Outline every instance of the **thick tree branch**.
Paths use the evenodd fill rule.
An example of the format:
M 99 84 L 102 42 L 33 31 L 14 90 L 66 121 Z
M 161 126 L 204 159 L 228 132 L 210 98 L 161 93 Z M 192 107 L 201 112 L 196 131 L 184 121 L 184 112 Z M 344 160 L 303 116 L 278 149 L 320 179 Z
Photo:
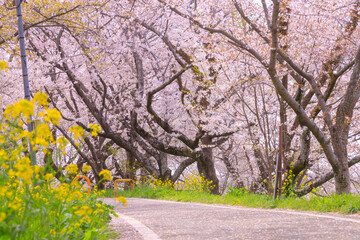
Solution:
M 234 36 L 226 31 L 222 29 L 220 29 L 209 27 L 206 26 L 189 15 L 183 13 L 177 9 L 169 5 L 164 1 L 162 0 L 158 0 L 159 2 L 168 7 L 175 13 L 184 18 L 188 19 L 196 25 L 201 28 L 211 33 L 218 33 L 228 38 L 230 43 L 250 53 L 250 55 L 256 58 L 263 66 L 267 67 L 268 65 L 266 62 L 258 52 L 244 43 L 244 42 L 238 39 Z
M 302 189 L 299 191 L 295 191 L 295 194 L 299 196 L 303 196 L 309 193 L 315 188 L 319 187 L 333 178 L 334 178 L 334 172 L 332 171 L 326 173 L 312 182 L 312 183 L 303 189 Z M 353 157 L 348 163 L 349 168 L 350 167 L 360 162 L 360 155 Z
M 156 138 L 139 126 L 137 122 L 137 115 L 135 111 L 132 111 L 131 116 L 131 124 L 132 126 L 135 130 L 142 138 L 146 139 L 149 144 L 154 148 L 162 152 L 177 156 L 191 157 L 195 157 L 195 154 L 190 150 L 186 148 L 179 148 L 172 146 L 167 146 L 161 142 Z
M 163 120 L 155 111 L 152 106 L 153 98 L 155 94 L 159 92 L 172 83 L 182 75 L 185 71 L 191 67 L 191 65 L 190 65 L 186 67 L 188 68 L 183 69 L 170 78 L 169 81 L 166 82 L 152 91 L 148 92 L 147 99 L 147 108 L 148 112 L 152 115 L 156 123 L 165 131 L 170 134 L 172 134 L 187 146 L 191 149 L 195 149 L 198 146 L 200 138 L 204 135 L 204 131 L 200 131 L 197 135 L 194 141 L 191 140 L 185 135 L 181 132 L 172 128 L 167 121 Z
M 337 131 L 344 131 L 349 128 L 349 126 L 353 113 L 354 108 L 358 101 L 360 96 L 360 59 L 360 45 L 355 58 L 355 63 L 353 69 L 344 97 L 337 110 L 336 117 L 336 125 Z
M 185 169 L 196 161 L 196 159 L 194 158 L 187 158 L 186 160 L 182 161 L 175 171 L 171 178 L 172 183 L 173 182 L 177 181 L 177 180 Z

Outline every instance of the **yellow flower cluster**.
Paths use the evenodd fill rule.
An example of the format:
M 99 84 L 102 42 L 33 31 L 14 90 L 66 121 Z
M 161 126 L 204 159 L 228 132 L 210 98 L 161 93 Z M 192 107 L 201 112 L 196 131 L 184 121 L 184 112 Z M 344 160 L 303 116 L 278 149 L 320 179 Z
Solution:
M 31 117 L 34 113 L 34 103 L 25 99 L 22 99 L 17 102 L 11 105 L 7 106 L 5 110 L 4 109 L 4 113 L 6 120 L 15 119 L 21 116 L 22 115 L 26 120 L 26 122 L 30 121 L 30 115 Z
M 75 164 L 71 164 L 67 166 L 66 166 L 65 170 L 70 174 L 75 175 L 77 174 L 79 170 L 77 165 Z
M 73 133 L 75 135 L 73 136 L 75 140 L 76 139 L 77 139 L 83 136 L 84 134 L 84 130 L 81 126 L 75 125 L 76 126 L 71 126 L 73 127 L 69 128 L 69 131 Z
M 68 130 L 74 134 L 73 137 L 75 139 L 79 139 L 84 136 L 85 133 L 84 130 L 81 126 L 75 125 L 71 127 Z M 91 124 L 90 122 L 89 126 L 90 128 L 90 132 L 91 136 L 96 137 L 101 131 L 101 130 L 100 126 L 96 124 Z
M 2 212 L 0 214 L 0 222 L 4 221 L 4 220 L 6 217 L 6 213 Z
M 34 140 L 34 142 L 31 142 L 32 145 L 37 144 L 35 145 L 40 145 L 45 148 L 48 147 L 49 144 L 54 141 L 53 137 L 51 133 L 51 130 L 48 124 L 44 123 L 42 123 L 35 127 L 36 136 Z
M 109 170 L 105 169 L 106 170 L 102 170 L 99 174 L 99 176 L 102 176 L 102 179 L 105 180 L 112 180 L 112 176 Z
M 91 136 L 92 136 L 96 137 L 98 134 L 99 132 L 100 134 L 101 130 L 100 126 L 96 124 L 91 124 L 91 123 L 89 124 L 90 128 Z
M 170 188 L 183 191 L 211 192 L 213 188 L 213 186 L 212 181 L 208 181 L 201 173 L 201 175 L 196 172 L 197 171 L 193 171 L 189 173 L 182 179 L 174 184 L 170 179 L 165 180 L 157 179 L 154 177 L 146 180 L 150 187 L 155 188 L 153 189 L 164 188 Z
M 27 157 L 23 157 L 14 164 L 13 169 L 10 169 L 9 172 L 9 176 L 12 177 L 18 177 L 23 180 L 27 183 L 30 183 L 34 173 L 34 168 L 35 170 L 36 166 L 31 166 L 29 169 L 30 163 L 30 159 Z
M 190 173 L 185 176 L 182 181 L 177 182 L 175 187 L 179 190 L 187 190 L 201 192 L 210 192 L 213 188 L 212 181 L 208 181 L 204 176 L 202 173 L 201 175 L 194 170 Z
M 66 148 L 68 144 L 66 138 L 60 137 L 54 141 L 49 124 L 56 124 L 60 119 L 56 112 L 48 108 L 47 98 L 42 94 L 36 94 L 33 101 L 21 100 L 5 108 L 5 111 L 0 116 L 0 222 L 1 236 L 14 236 L 18 239 L 32 239 L 36 235 L 40 239 L 85 239 L 86 229 L 94 229 L 94 239 L 107 230 L 103 227 L 110 219 L 111 208 L 105 204 L 101 203 L 96 199 L 103 193 L 95 190 L 88 196 L 86 190 L 66 183 L 62 183 L 55 179 L 50 166 L 31 165 L 31 156 L 28 149 L 29 142 L 38 155 L 44 156 L 40 150 L 50 148 L 54 149 L 55 153 Z M 36 129 L 31 132 L 24 130 L 24 123 L 28 121 L 31 115 L 37 120 Z M 72 174 L 78 174 L 77 164 L 70 164 L 65 170 Z M 104 178 L 111 178 L 111 174 L 104 171 Z M 42 110 L 44 114 L 36 115 L 37 110 Z M 83 171 L 90 167 L 85 165 Z M 57 154 L 53 155 L 55 162 Z M 19 232 L 18 228 L 25 230 Z M 16 229 L 12 226 L 20 226 Z
M 300 172 L 296 178 L 291 169 L 290 168 L 289 172 L 284 174 L 285 176 L 285 178 L 282 189 L 283 189 L 284 194 L 288 196 L 295 196 L 295 190 L 303 188 L 305 187 L 305 182 L 307 186 L 311 186 L 311 181 L 307 183 L 306 182 L 307 176 L 304 176 L 304 171 Z M 299 178 L 300 182 L 298 180 Z
M 26 122 L 30 124 L 30 118 L 35 112 L 35 104 L 41 107 L 45 107 L 43 112 L 38 112 L 38 116 L 43 118 L 43 121 L 54 124 L 54 125 L 58 125 L 61 118 L 61 115 L 59 111 L 55 109 L 47 109 L 48 103 L 48 98 L 46 94 L 42 93 L 36 93 L 32 101 L 26 99 L 22 99 L 15 103 L 6 107 L 4 114 L 6 120 L 15 119 L 20 117 L 24 117 Z
M 62 136 L 61 136 L 57 138 L 56 143 L 58 144 L 58 148 L 61 150 L 64 150 L 68 144 L 68 140 Z
M 169 179 L 165 180 L 158 179 L 154 178 L 152 178 L 148 180 L 149 185 L 155 189 L 160 188 L 173 188 L 174 183 L 170 180 Z
M 54 124 L 55 125 L 59 125 L 60 122 L 59 122 L 61 118 L 61 115 L 59 111 L 55 109 L 49 109 L 44 113 L 43 114 L 45 123 L 46 122 L 50 122 Z
M 45 175 L 44 178 L 46 181 L 50 181 L 54 179 L 54 178 L 53 174 L 49 173 Z
M 85 173 L 91 170 L 91 167 L 90 166 L 85 164 L 84 166 L 83 164 L 82 171 L 84 173 Z
M 86 205 L 84 206 L 82 206 L 79 210 L 75 211 L 75 215 L 76 213 L 80 218 L 81 216 L 80 223 L 86 222 L 89 223 L 91 222 L 91 218 L 90 217 L 93 212 L 93 209 Z
M 123 197 L 121 196 L 115 199 L 123 203 L 121 204 L 125 207 L 127 207 L 127 200 Z
M 38 103 L 39 106 L 47 107 L 49 104 L 48 98 L 47 94 L 39 92 L 37 93 L 36 93 L 33 99 L 33 101 Z
M 0 70 L 5 70 L 7 67 L 8 69 L 7 62 L 3 60 L 0 60 Z

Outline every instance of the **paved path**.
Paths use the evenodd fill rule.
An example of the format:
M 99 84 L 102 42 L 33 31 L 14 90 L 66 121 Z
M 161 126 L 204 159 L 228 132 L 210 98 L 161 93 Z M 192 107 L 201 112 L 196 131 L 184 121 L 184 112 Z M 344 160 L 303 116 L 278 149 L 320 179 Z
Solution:
M 360 239 L 360 215 L 347 216 L 335 214 L 322 214 L 287 210 L 267 209 L 256 209 L 233 206 L 200 204 L 198 203 L 187 203 L 145 199 L 128 198 L 128 204 L 127 208 L 120 207 L 122 205 L 113 199 L 105 198 L 103 201 L 116 206 L 115 210 L 119 213 L 119 218 L 114 218 L 111 225 L 124 234 L 121 239 L 167 240 L 180 240 L 193 239 L 197 240 L 226 239 L 232 240 L 237 239 L 314 239 L 332 239 L 341 240 Z

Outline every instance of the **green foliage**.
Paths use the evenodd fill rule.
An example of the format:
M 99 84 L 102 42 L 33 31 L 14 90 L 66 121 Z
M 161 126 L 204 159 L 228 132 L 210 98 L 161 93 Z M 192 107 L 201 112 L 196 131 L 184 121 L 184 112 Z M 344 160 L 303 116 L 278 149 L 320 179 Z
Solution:
M 243 196 L 243 195 L 248 193 L 247 188 L 243 187 L 245 188 L 240 188 L 240 189 L 233 187 L 229 187 L 229 191 L 228 191 L 227 195 L 230 196 L 238 197 Z

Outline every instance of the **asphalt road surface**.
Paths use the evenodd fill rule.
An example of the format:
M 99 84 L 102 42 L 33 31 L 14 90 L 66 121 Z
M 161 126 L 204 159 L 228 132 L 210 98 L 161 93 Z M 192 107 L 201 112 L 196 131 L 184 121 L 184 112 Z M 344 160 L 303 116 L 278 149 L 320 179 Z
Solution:
M 348 240 L 352 239 L 360 240 L 360 215 L 323 214 L 319 213 L 272 209 L 257 209 L 232 206 L 209 204 L 175 202 L 159 200 L 128 198 L 128 205 L 125 209 L 116 199 L 104 198 L 103 201 L 107 203 L 115 206 L 115 211 L 119 214 L 119 218 L 113 218 L 111 225 L 115 230 L 120 232 L 121 235 L 119 239 L 134 240 L 140 239 L 149 240 L 181 240 L 192 239 L 196 240 L 227 239 L 270 239 L 289 239 L 293 240 L 298 239 L 324 239 Z

